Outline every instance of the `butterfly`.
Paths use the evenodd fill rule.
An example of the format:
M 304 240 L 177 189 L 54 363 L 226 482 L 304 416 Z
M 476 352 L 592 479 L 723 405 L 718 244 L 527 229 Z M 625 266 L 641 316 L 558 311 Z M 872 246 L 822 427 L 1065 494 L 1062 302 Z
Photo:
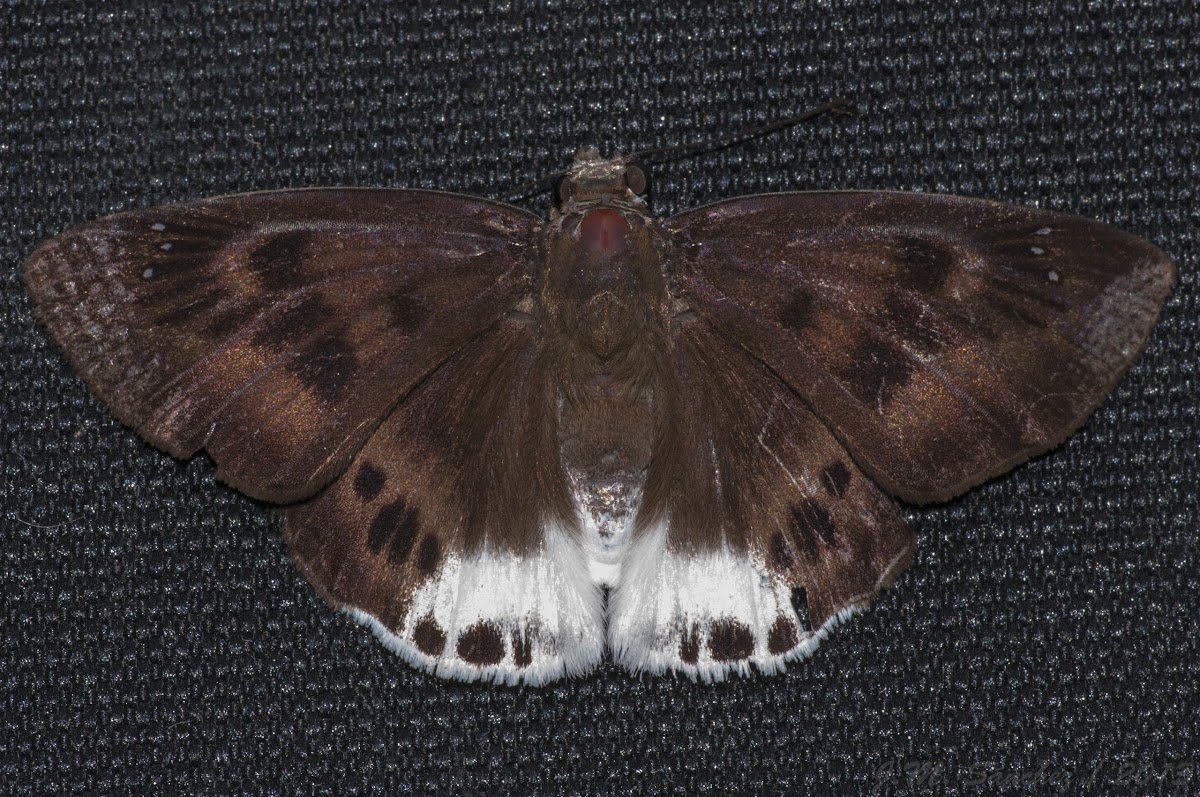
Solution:
M 40 246 L 24 271 L 38 316 L 100 400 L 153 445 L 181 459 L 206 450 L 221 480 L 254 498 L 280 505 L 289 554 L 320 595 L 370 629 L 405 661 L 446 678 L 532 684 L 588 673 L 608 654 L 627 669 L 719 681 L 734 673 L 774 673 L 812 652 L 833 626 L 871 602 L 910 563 L 916 540 L 896 504 L 942 502 L 1062 442 L 1096 408 L 1141 350 L 1175 278 L 1171 259 L 1147 240 L 1081 217 L 980 199 L 883 191 L 781 193 L 734 198 L 659 220 L 646 207 L 646 172 L 631 160 L 583 148 L 561 181 L 558 204 L 545 220 L 509 204 L 447 193 L 393 189 L 280 190 L 220 197 L 122 213 L 76 227 Z

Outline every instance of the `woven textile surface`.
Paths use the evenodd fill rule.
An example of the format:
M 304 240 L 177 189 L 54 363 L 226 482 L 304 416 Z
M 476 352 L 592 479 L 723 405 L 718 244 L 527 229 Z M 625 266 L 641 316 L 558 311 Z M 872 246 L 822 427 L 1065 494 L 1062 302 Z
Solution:
M 448 9 L 375 4 L 225 0 L 167 4 L 5 2 L 0 10 L 0 374 L 0 794 L 857 794 L 1200 793 L 1200 416 L 1198 261 L 1200 257 L 1200 10 L 1188 3 L 847 3 L 461 4 Z M 215 482 L 206 457 L 178 464 L 108 416 L 33 318 L 19 266 L 38 243 L 72 225 L 113 211 L 211 195 L 290 186 L 413 186 L 499 197 L 563 166 L 582 143 L 610 152 L 685 142 L 789 116 L 837 95 L 854 99 L 859 111 L 653 168 L 653 206 L 662 215 L 742 193 L 833 188 L 887 188 L 991 197 L 1100 218 L 1155 241 L 1176 260 L 1181 277 L 1143 356 L 1082 430 L 1058 449 L 947 504 L 907 510 L 920 538 L 916 559 L 890 592 L 784 675 L 708 686 L 603 667 L 591 677 L 532 690 L 445 682 L 412 670 L 346 617 L 327 609 L 286 557 L 274 511 Z M 543 214 L 551 198 L 542 194 L 521 204 Z

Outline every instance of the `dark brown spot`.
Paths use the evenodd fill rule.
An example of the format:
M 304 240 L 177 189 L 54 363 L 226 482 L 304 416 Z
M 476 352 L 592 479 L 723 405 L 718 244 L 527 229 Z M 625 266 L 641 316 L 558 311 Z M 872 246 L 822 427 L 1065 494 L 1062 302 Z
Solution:
M 918 293 L 927 294 L 936 292 L 944 285 L 956 263 L 956 258 L 954 252 L 927 239 L 900 237 L 894 241 L 896 259 L 906 271 L 898 278 L 905 286 Z
M 802 514 L 807 518 L 811 528 L 817 533 L 826 545 L 831 546 L 836 545 L 836 528 L 827 510 L 817 502 L 810 500 L 801 501 Z
M 315 294 L 305 298 L 297 304 L 286 308 L 278 317 L 273 318 L 253 336 L 252 342 L 256 345 L 265 346 L 277 351 L 282 351 L 307 339 L 315 330 L 320 329 L 334 316 L 334 309 L 320 296 Z
M 482 621 L 473 625 L 460 635 L 457 646 L 458 656 L 466 662 L 479 666 L 495 665 L 503 660 L 505 652 L 502 632 L 494 623 Z
M 403 516 L 409 510 L 401 497 L 396 500 L 381 508 L 376 514 L 368 530 L 367 547 L 374 554 L 378 555 L 386 542 L 390 539 Z
M 393 564 L 401 564 L 406 560 L 419 532 L 419 512 L 414 508 L 410 508 L 401 496 L 381 508 L 375 517 L 368 531 L 367 546 L 377 556 L 390 539 L 388 555 L 389 561 Z
M 311 392 L 327 404 L 333 404 L 344 398 L 357 370 L 357 361 L 353 347 L 337 334 L 331 334 L 317 339 L 307 346 L 303 353 L 289 362 L 288 370 L 300 378 Z
M 814 562 L 819 558 L 820 550 L 814 537 L 808 530 L 807 522 L 803 515 L 800 507 L 794 505 L 790 510 L 790 519 L 789 526 L 792 540 L 796 543 L 797 547 L 801 548 L 806 557 L 810 562 Z
M 419 572 L 424 575 L 430 575 L 436 571 L 440 561 L 440 545 L 437 539 L 430 535 L 426 535 L 422 541 L 417 556 L 415 564 Z
M 779 616 L 768 633 L 768 651 L 775 655 L 780 655 L 794 648 L 798 643 L 798 632 L 795 622 L 785 617 Z
M 805 288 L 795 288 L 786 304 L 782 308 L 779 313 L 779 320 L 784 326 L 794 329 L 801 329 L 807 326 L 811 320 L 811 313 L 814 301 L 811 295 Z
M 747 658 L 752 654 L 754 647 L 754 639 L 751 631 L 745 624 L 733 619 L 719 619 L 712 623 L 708 645 L 711 657 L 716 661 L 733 661 Z
M 820 543 L 832 547 L 836 542 L 835 528 L 829 513 L 818 503 L 810 499 L 806 499 L 791 508 L 791 519 L 790 526 L 793 539 L 801 544 L 810 560 L 815 561 L 819 558 L 821 551 Z
M 410 508 L 399 521 L 389 548 L 388 555 L 389 562 L 396 565 L 401 564 L 407 559 L 419 532 L 419 511 L 415 508 Z
M 420 651 L 431 656 L 437 656 L 441 654 L 445 646 L 446 636 L 443 630 L 432 615 L 427 615 L 418 622 L 413 633 L 413 642 Z
M 794 587 L 791 591 L 790 599 L 791 605 L 799 621 L 801 630 L 805 633 L 811 633 L 811 626 L 809 619 L 807 595 L 806 590 L 802 587 Z
M 915 367 L 905 354 L 885 342 L 877 340 L 868 340 L 862 344 L 844 368 L 840 370 L 840 375 L 853 395 L 862 403 L 873 407 L 880 401 L 886 403 L 897 390 L 906 385 Z
M 294 288 L 300 280 L 304 263 L 310 259 L 309 249 L 310 234 L 303 231 L 274 233 L 247 257 L 247 269 L 256 276 L 262 285 L 271 292 Z
M 841 461 L 836 461 L 823 469 L 821 477 L 822 483 L 827 492 L 840 499 L 845 496 L 852 478 L 850 471 Z
M 412 333 L 420 329 L 425 321 L 426 311 L 423 298 L 418 294 L 407 292 L 402 292 L 391 295 L 388 299 L 387 303 L 390 319 L 392 326 L 401 330 L 406 333 Z
M 787 540 L 782 532 L 776 532 L 771 540 L 770 549 L 770 562 L 774 570 L 785 573 L 791 570 L 796 565 L 796 555 L 794 550 Z
M 523 635 L 515 629 L 511 634 L 510 640 L 512 648 L 514 663 L 517 667 L 522 668 L 529 666 L 532 662 L 532 639 L 530 634 Z
M 354 479 L 353 488 L 356 494 L 363 500 L 367 502 L 373 501 L 381 492 L 386 482 L 386 476 L 382 470 L 365 461 L 360 467 Z
M 679 648 L 680 659 L 687 664 L 696 664 L 699 658 L 700 646 L 700 636 L 698 628 L 695 625 L 691 625 L 686 628 L 681 636 Z

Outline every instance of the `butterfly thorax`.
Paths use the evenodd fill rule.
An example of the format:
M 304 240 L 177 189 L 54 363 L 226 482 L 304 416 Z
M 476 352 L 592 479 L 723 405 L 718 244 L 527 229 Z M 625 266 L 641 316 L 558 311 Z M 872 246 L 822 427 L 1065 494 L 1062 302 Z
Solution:
M 545 266 L 539 299 L 547 334 L 560 337 L 580 356 L 595 360 L 605 369 L 656 342 L 653 338 L 663 334 L 667 316 L 667 287 L 664 273 L 662 232 L 634 190 L 645 185 L 639 169 L 628 164 L 626 158 L 601 159 L 594 148 L 583 148 L 559 188 L 561 204 L 545 229 Z

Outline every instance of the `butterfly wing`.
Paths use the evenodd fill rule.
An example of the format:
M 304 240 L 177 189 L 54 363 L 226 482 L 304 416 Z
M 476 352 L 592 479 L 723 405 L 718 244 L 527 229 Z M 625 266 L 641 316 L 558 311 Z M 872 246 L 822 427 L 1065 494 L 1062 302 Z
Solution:
M 156 446 L 184 459 L 205 448 L 216 462 L 220 479 L 257 498 L 284 504 L 312 494 L 342 471 L 376 425 L 416 383 L 525 296 L 529 290 L 535 217 L 510 206 L 462 196 L 410 190 L 319 189 L 266 192 L 202 200 L 118 214 L 76 227 L 39 247 L 26 264 L 26 281 L 39 314 L 78 371 L 115 415 Z
M 679 290 L 694 310 L 776 372 L 843 442 L 859 467 L 889 494 L 916 503 L 945 500 L 1059 443 L 1085 420 L 1139 353 L 1174 279 L 1174 268 L 1164 253 L 1145 240 L 1094 220 L 996 202 L 947 196 L 883 192 L 818 192 L 745 197 L 686 212 L 666 221 L 675 241 L 672 263 Z
M 326 599 L 372 629 L 391 648 L 413 664 L 448 678 L 534 684 L 592 669 L 603 652 L 602 595 L 590 579 L 578 534 L 577 512 L 566 483 L 555 435 L 553 386 L 540 359 L 531 320 L 519 317 L 505 318 L 453 356 L 408 395 L 369 440 L 347 472 L 313 499 L 286 509 L 284 534 L 295 561 Z
M 611 603 L 610 642 L 617 660 L 632 670 L 674 670 L 705 680 L 723 680 L 730 671 L 748 672 L 750 663 L 765 673 L 782 669 L 785 661 L 810 655 L 830 628 L 850 612 L 866 605 L 908 565 L 915 540 L 891 501 L 862 473 L 840 444 L 791 389 L 758 360 L 717 332 L 706 319 L 687 313 L 676 321 L 663 384 L 658 392 L 660 427 L 638 516 L 640 530 L 624 561 Z

